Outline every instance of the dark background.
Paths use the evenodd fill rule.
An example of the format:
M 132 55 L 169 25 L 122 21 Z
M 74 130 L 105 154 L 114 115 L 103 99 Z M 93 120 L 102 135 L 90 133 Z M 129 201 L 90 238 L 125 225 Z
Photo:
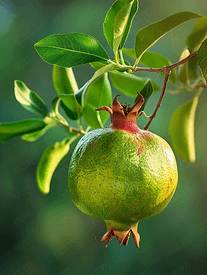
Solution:
M 0 274 L 28 274 L 51 275 L 84 274 L 126 274 L 151 275 L 170 274 L 174 275 L 187 274 L 207 274 L 206 264 L 207 240 L 207 188 L 206 183 L 207 149 L 206 144 L 207 127 L 206 117 L 206 88 L 200 96 L 195 122 L 195 134 L 197 161 L 193 164 L 186 163 L 177 156 L 179 172 L 179 182 L 175 195 L 167 208 L 159 215 L 148 220 L 140 221 L 139 232 L 141 236 L 140 249 L 136 248 L 131 237 L 127 246 L 120 246 L 116 240 L 111 241 L 107 249 L 103 245 L 95 241 L 95 235 L 100 239 L 106 230 L 104 221 L 87 216 L 78 210 L 71 200 L 67 184 L 67 171 L 71 153 L 64 158 L 55 172 L 51 184 L 51 192 L 46 196 L 41 194 L 36 185 L 36 167 L 44 150 L 56 141 L 61 141 L 66 135 L 61 128 L 50 129 L 42 138 L 33 143 L 23 141 L 17 137 L 0 146 L 1 184 L 0 201 L 1 217 L 0 225 L 1 245 L 1 261 Z M 24 109 L 15 99 L 13 89 L 13 81 L 16 79 L 24 81 L 28 87 L 39 94 L 49 106 L 56 94 L 52 82 L 52 66 L 43 62 L 34 49 L 33 44 L 46 36 L 56 33 L 78 32 L 92 35 L 99 40 L 113 58 L 102 31 L 102 25 L 107 11 L 113 2 L 108 0 L 46 1 L 47 0 L 19 1 L 0 1 L 0 122 L 6 122 L 35 117 Z M 193 0 L 141 0 L 139 13 L 135 17 L 126 47 L 133 47 L 136 33 L 140 28 L 179 11 L 187 10 L 207 15 L 207 7 L 206 0 L 199 1 Z M 187 36 L 191 32 L 195 19 L 180 26 L 168 34 L 155 45 L 152 50 L 163 54 L 173 62 L 178 61 Z M 167 93 L 161 107 L 149 130 L 161 136 L 169 142 L 168 127 L 173 111 L 180 105 L 193 96 L 190 91 L 174 96 Z M 88 64 L 74 69 L 80 88 L 95 72 Z M 159 96 L 158 91 L 147 104 L 146 113 L 150 114 L 154 109 Z M 163 78 L 154 73 L 145 75 L 155 78 L 162 85 Z M 131 105 L 134 100 L 123 95 L 120 100 L 122 104 L 127 100 Z M 147 120 L 143 116 L 138 124 L 143 128 Z M 119 92 L 114 89 L 113 96 Z

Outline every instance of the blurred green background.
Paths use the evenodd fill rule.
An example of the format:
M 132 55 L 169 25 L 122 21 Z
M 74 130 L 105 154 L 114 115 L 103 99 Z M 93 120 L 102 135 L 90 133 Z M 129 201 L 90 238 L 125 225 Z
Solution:
M 175 275 L 186 274 L 207 274 L 207 188 L 206 184 L 207 172 L 207 148 L 206 144 L 207 126 L 206 112 L 207 106 L 206 88 L 204 89 L 199 102 L 195 122 L 195 136 L 197 161 L 193 164 L 186 163 L 177 156 L 179 172 L 179 182 L 175 195 L 167 208 L 159 215 L 148 220 L 140 221 L 139 232 L 141 236 L 140 249 L 136 248 L 131 237 L 127 246 L 120 246 L 115 239 L 106 248 L 95 240 L 95 235 L 100 239 L 106 230 L 104 222 L 85 215 L 76 208 L 71 199 L 67 184 L 67 171 L 71 153 L 65 157 L 56 170 L 52 179 L 51 192 L 46 196 L 41 194 L 36 185 L 36 171 L 37 165 L 44 150 L 56 141 L 62 140 L 66 135 L 61 128 L 50 129 L 44 136 L 34 143 L 27 143 L 19 138 L 15 138 L 0 146 L 1 184 L 0 200 L 1 218 L 0 230 L 1 242 L 1 261 L 0 274 L 28 274 L 51 275 L 86 274 L 127 274 L 150 275 L 171 274 Z M 33 44 L 46 36 L 57 33 L 78 32 L 92 35 L 99 40 L 113 58 L 102 31 L 102 25 L 106 12 L 112 4 L 113 0 L 81 0 L 71 1 L 60 0 L 56 1 L 38 0 L 28 1 L 0 0 L 0 122 L 6 122 L 35 117 L 21 107 L 14 97 L 13 83 L 16 79 L 24 81 L 28 87 L 39 94 L 49 106 L 51 101 L 56 95 L 52 82 L 52 67 L 41 60 L 34 49 Z M 187 10 L 207 15 L 207 0 L 141 0 L 139 12 L 135 17 L 126 47 L 133 47 L 137 30 L 147 25 L 179 11 Z M 177 62 L 184 47 L 186 37 L 191 31 L 195 21 L 193 20 L 177 28 L 168 34 L 155 45 L 152 50 L 163 54 L 173 62 Z M 173 112 L 177 107 L 192 97 L 191 92 L 185 92 L 175 96 L 166 94 L 161 107 L 149 130 L 161 136 L 169 142 L 168 125 Z M 80 88 L 95 72 L 88 64 L 74 69 Z M 159 96 L 159 91 L 150 100 L 146 109 L 147 114 L 152 113 Z M 154 78 L 162 85 L 163 77 L 152 73 L 146 75 Z M 121 103 L 133 103 L 133 99 L 123 95 L 120 99 Z M 143 115 L 138 122 L 141 128 L 148 122 Z M 118 94 L 117 90 L 113 89 L 113 95 Z

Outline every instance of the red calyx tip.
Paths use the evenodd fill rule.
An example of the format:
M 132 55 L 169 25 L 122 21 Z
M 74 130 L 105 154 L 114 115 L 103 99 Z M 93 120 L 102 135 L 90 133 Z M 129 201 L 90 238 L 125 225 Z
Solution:
M 117 98 L 122 95 L 116 95 L 114 99 L 111 107 L 104 106 L 99 108 L 95 109 L 96 111 L 100 111 L 104 110 L 109 112 L 111 117 L 111 123 L 110 127 L 113 129 L 121 130 L 125 130 L 131 132 L 135 132 L 139 131 L 139 129 L 136 123 L 136 121 L 139 115 L 139 111 L 142 106 L 144 102 L 144 100 L 143 96 L 139 93 L 138 94 L 138 98 L 134 105 L 131 107 L 127 107 L 127 103 L 126 105 L 121 105 L 118 100 Z

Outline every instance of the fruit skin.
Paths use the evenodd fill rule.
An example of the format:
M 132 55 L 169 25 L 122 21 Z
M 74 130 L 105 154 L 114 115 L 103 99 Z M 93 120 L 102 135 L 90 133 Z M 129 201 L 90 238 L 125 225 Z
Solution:
M 136 246 L 139 247 L 139 235 L 135 232 L 138 221 L 152 217 L 160 213 L 167 205 L 171 199 L 175 191 L 178 181 L 176 160 L 170 146 L 165 140 L 153 133 L 135 127 L 133 123 L 125 121 L 123 125 L 123 119 L 120 120 L 120 113 L 118 113 L 119 120 L 114 122 L 109 128 L 99 129 L 94 130 L 83 136 L 77 145 L 72 156 L 69 168 L 69 187 L 72 199 L 78 208 L 83 212 L 88 215 L 105 220 L 108 232 L 104 236 L 100 242 L 106 241 L 106 245 L 115 235 L 120 244 L 127 244 L 130 232 L 132 232 Z M 114 101 L 112 110 L 115 110 Z
M 90 132 L 81 139 L 77 145 L 72 157 L 69 170 L 69 186 L 72 199 L 78 208 L 83 212 L 88 215 L 102 219 L 107 220 L 128 221 L 136 222 L 140 220 L 149 218 L 158 214 L 166 207 L 174 193 L 177 183 L 177 168 L 173 152 L 168 144 L 160 137 L 148 131 L 141 130 L 135 135 L 124 131 L 114 130 L 109 127 L 104 129 L 98 129 Z M 128 229 L 124 227 L 120 229 Z

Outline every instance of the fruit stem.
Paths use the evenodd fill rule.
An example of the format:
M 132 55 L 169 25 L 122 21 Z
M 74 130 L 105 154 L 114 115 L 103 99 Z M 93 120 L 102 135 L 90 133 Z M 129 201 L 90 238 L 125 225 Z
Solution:
M 156 115 L 159 108 L 160 108 L 162 100 L 164 96 L 168 80 L 169 76 L 169 75 L 171 71 L 169 70 L 170 71 L 166 71 L 164 82 L 162 89 L 162 91 L 157 105 L 154 112 L 153 113 L 150 117 L 149 121 L 145 127 L 143 128 L 146 130 L 148 130 L 149 126 Z

